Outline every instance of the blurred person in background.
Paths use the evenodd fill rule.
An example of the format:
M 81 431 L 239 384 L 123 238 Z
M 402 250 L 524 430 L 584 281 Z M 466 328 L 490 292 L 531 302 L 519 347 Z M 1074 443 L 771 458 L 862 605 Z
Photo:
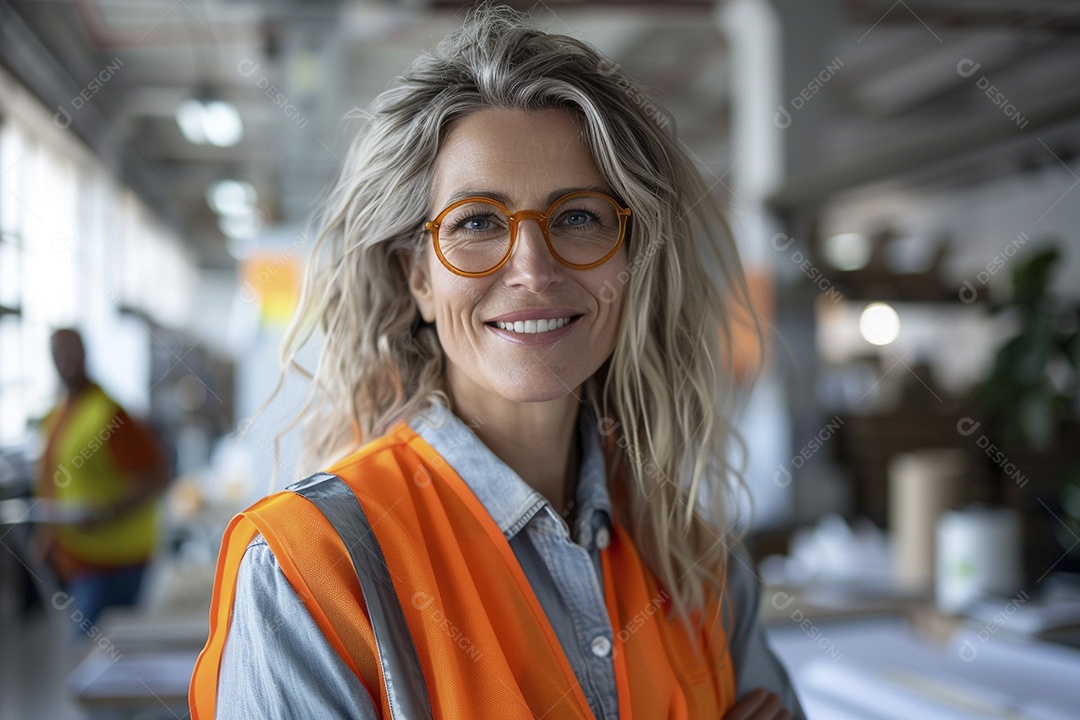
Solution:
M 38 544 L 75 609 L 95 625 L 104 607 L 131 606 L 137 603 L 147 563 L 153 555 L 158 535 L 157 500 L 168 482 L 166 459 L 148 429 L 133 419 L 87 375 L 84 343 L 78 331 L 62 328 L 51 336 L 51 355 L 64 388 L 64 397 L 42 422 L 46 443 L 38 475 L 37 496 L 54 508 L 57 522 L 39 526 Z
M 351 150 L 331 199 L 283 355 L 287 367 L 315 331 L 324 341 L 307 412 L 308 448 L 323 472 L 270 496 L 232 520 L 223 540 L 211 610 L 211 633 L 194 672 L 189 695 L 193 718 L 487 718 L 777 720 L 803 716 L 787 675 L 766 645 L 758 619 L 759 586 L 727 517 L 739 472 L 727 463 L 734 384 L 729 328 L 735 308 L 749 305 L 733 237 L 665 115 L 608 59 L 580 40 L 533 29 L 527 18 L 505 7 L 484 6 L 376 100 L 368 126 Z

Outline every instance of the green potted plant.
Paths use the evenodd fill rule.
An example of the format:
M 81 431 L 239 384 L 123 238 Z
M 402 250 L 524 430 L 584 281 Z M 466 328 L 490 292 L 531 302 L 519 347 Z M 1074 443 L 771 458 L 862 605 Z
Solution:
M 1026 472 L 1020 489 L 1007 484 L 1005 494 L 1015 497 L 1018 489 L 1035 500 L 1023 503 L 1036 512 L 1042 512 L 1063 549 L 1080 556 L 1080 439 L 1077 417 L 1080 409 L 1080 312 L 1075 301 L 1067 300 L 1051 291 L 1052 279 L 1062 256 L 1056 246 L 1017 261 L 1012 270 L 1012 298 L 991 308 L 995 314 L 1012 313 L 1019 329 L 997 349 L 989 374 L 975 393 L 986 413 L 989 434 L 1006 458 Z M 991 461 L 1001 475 L 1003 462 L 991 456 Z M 1024 488 L 1029 475 L 1033 482 L 1030 488 Z

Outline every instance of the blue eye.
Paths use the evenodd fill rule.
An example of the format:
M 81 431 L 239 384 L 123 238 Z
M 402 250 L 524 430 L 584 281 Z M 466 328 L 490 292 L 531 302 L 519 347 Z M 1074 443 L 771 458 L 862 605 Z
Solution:
M 592 212 L 582 209 L 566 210 L 559 212 L 552 226 L 560 226 L 569 229 L 583 229 L 600 225 L 600 218 Z
M 470 232 L 485 232 L 497 228 L 489 215 L 476 215 L 474 216 L 465 218 L 460 220 L 454 224 L 454 229 Z
M 489 226 L 490 222 L 489 218 L 478 217 L 469 219 L 464 225 L 467 229 L 476 230 L 484 230 Z

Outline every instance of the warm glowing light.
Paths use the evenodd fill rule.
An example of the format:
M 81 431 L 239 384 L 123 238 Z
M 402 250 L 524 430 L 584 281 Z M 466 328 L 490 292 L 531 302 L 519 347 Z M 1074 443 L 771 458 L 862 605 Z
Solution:
M 900 327 L 900 321 L 897 312 L 887 303 L 876 302 L 868 305 L 860 315 L 859 328 L 863 338 L 872 344 L 880 346 L 888 345 L 895 341 L 899 335 Z

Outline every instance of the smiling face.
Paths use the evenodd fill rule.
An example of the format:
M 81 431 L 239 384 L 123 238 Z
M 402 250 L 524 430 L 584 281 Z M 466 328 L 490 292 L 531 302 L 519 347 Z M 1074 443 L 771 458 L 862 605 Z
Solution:
M 423 254 L 412 263 L 408 284 L 424 319 L 435 323 L 446 358 L 449 389 L 456 400 L 471 404 L 500 399 L 518 402 L 552 401 L 572 395 L 603 363 L 614 350 L 622 307 L 622 294 L 609 303 L 604 288 L 618 287 L 617 276 L 628 267 L 625 242 L 609 261 L 587 271 L 568 268 L 551 255 L 537 221 L 530 219 L 520 222 L 512 254 L 505 264 L 490 275 L 474 278 L 455 275 L 436 257 L 429 234 Z M 555 198 L 577 189 L 611 192 L 595 163 L 574 116 L 565 110 L 525 111 L 493 108 L 477 111 L 460 120 L 446 138 L 436 159 L 429 219 L 463 196 L 495 197 L 512 212 L 546 209 Z

